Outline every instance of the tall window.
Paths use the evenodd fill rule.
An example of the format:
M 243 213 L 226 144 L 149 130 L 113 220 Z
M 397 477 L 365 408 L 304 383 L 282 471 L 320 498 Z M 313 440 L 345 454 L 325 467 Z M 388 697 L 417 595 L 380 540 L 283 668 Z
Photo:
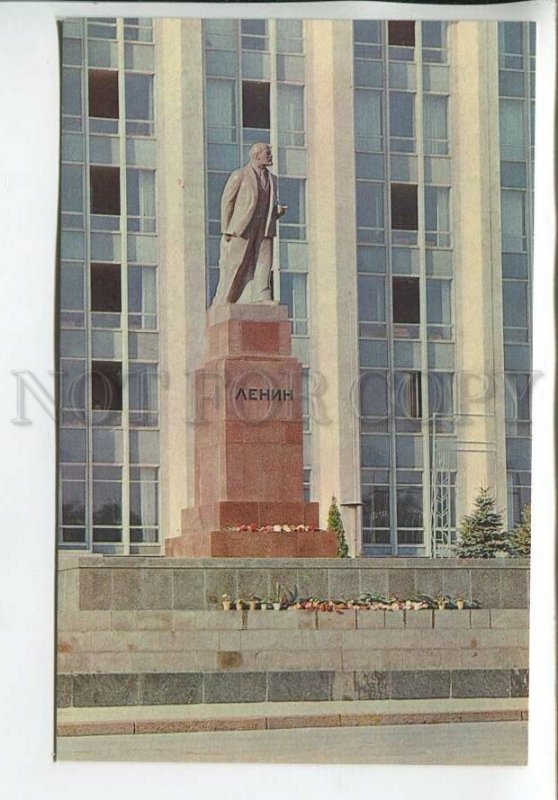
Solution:
M 357 181 L 356 188 L 357 237 L 358 243 L 380 243 L 384 241 L 384 195 L 383 184 L 363 181 Z
M 120 362 L 112 361 L 92 361 L 92 371 L 91 375 L 92 389 L 92 408 L 99 411 L 118 410 L 122 410 L 122 366 Z
M 414 47 L 415 43 L 415 21 L 388 21 L 388 41 L 389 45 L 404 47 Z
M 530 426 L 529 424 L 531 413 L 530 407 L 531 403 L 530 393 L 531 375 L 528 373 L 512 373 L 508 372 L 505 377 L 505 403 L 506 429 L 508 435 L 530 435 Z
M 283 83 L 279 83 L 277 89 L 278 117 L 278 145 L 302 147 L 305 143 L 304 122 L 304 87 L 299 85 Z
M 415 112 L 414 108 L 415 102 L 415 93 L 407 92 L 389 91 L 390 129 L 390 146 L 393 152 L 413 153 L 415 149 Z
M 307 274 L 286 271 L 281 273 L 280 294 L 281 292 L 281 303 L 287 306 L 289 319 L 292 321 L 292 330 L 294 335 L 308 335 L 307 290 Z
M 499 108 L 500 141 L 501 155 L 502 160 L 517 161 L 525 160 L 526 156 L 525 149 L 524 122 L 524 100 L 500 99 Z
M 119 113 L 118 72 L 115 70 L 89 70 L 88 79 L 89 115 L 91 117 L 112 119 L 117 121 Z
M 391 186 L 391 226 L 393 230 L 410 231 L 416 231 L 418 227 L 417 192 L 417 186 L 414 184 L 399 184 L 393 183 Z
M 526 239 L 525 198 L 525 193 L 521 191 L 516 190 L 502 189 L 501 194 L 502 224 L 502 250 L 510 252 L 524 252 L 527 244 Z
M 120 312 L 121 308 L 121 278 L 120 265 L 109 263 L 92 263 L 90 271 L 91 277 L 91 310 L 95 312 Z
M 270 126 L 270 88 L 269 83 L 259 82 L 243 81 L 242 86 L 242 116 L 245 140 L 258 141 L 258 136 L 261 136 L 261 129 L 269 130 Z M 252 135 L 245 129 L 256 129 Z
M 155 232 L 155 172 L 151 170 L 131 168 L 127 170 L 127 194 L 128 228 L 133 231 L 150 232 Z
M 369 152 L 381 152 L 383 145 L 382 100 L 381 92 L 363 89 L 354 89 L 355 142 L 355 150 Z
M 452 338 L 451 282 L 451 280 L 445 279 L 438 279 L 428 278 L 426 286 L 427 296 L 427 310 L 428 338 L 431 340 L 435 339 L 448 340 Z
M 206 83 L 206 117 L 208 142 L 223 143 L 236 143 L 236 82 L 231 80 L 208 79 Z
M 90 210 L 92 215 L 107 215 L 120 216 L 120 171 L 118 167 L 95 166 L 90 166 Z
M 385 280 L 383 276 L 360 274 L 358 277 L 358 298 L 359 320 L 371 322 L 385 322 Z
M 280 223 L 280 233 L 281 239 L 302 240 L 306 240 L 306 216 L 305 183 L 304 179 L 281 177 L 279 185 L 280 203 L 288 206 L 288 213 L 283 219 L 286 221 Z
M 446 95 L 425 94 L 423 100 L 423 128 L 424 150 L 426 155 L 444 155 L 448 154 L 448 99 Z
M 443 63 L 447 61 L 447 47 L 446 43 L 447 29 L 447 22 L 439 21 L 424 21 L 421 23 L 422 31 L 422 55 L 424 63 Z
M 392 284 L 393 310 L 393 319 L 394 323 L 405 323 L 418 324 L 420 320 L 419 287 L 419 278 L 402 278 L 398 277 L 393 279 Z
M 439 247 L 445 247 L 451 245 L 450 232 L 450 189 L 447 187 L 425 186 L 425 212 L 426 244 L 430 246 Z
M 127 134 L 146 136 L 152 136 L 154 132 L 154 109 L 153 86 L 153 75 L 140 73 L 126 72 L 125 77 L 126 117 L 126 130 Z
M 380 544 L 390 545 L 390 493 L 389 486 L 376 484 L 372 486 L 363 486 L 362 506 L 363 520 L 363 545 Z

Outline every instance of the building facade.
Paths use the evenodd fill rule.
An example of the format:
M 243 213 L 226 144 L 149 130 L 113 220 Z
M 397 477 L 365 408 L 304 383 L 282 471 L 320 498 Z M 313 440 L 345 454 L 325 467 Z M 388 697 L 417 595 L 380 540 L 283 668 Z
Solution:
M 63 22 L 59 417 L 60 547 L 118 554 L 158 554 L 166 537 L 180 534 L 180 511 L 193 503 L 195 414 L 191 377 L 202 358 L 205 314 L 218 282 L 220 194 L 229 173 L 246 162 L 252 142 L 271 143 L 281 202 L 289 207 L 274 244 L 273 295 L 288 307 L 294 353 L 303 364 L 305 377 L 304 476 L 306 497 L 320 502 L 324 523 L 333 494 L 340 503 L 352 555 L 447 556 L 460 517 L 469 511 L 480 485 L 489 486 L 512 527 L 530 496 L 530 432 L 531 310 L 535 26 L 522 23 L 401 21 L 102 19 Z

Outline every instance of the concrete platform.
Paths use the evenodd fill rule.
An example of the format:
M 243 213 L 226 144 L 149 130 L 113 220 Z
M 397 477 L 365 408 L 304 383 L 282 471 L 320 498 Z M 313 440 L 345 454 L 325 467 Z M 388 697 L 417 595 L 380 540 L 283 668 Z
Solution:
M 101 708 L 74 708 L 60 709 L 57 713 L 57 736 L 64 737 L 103 735 L 124 735 L 213 731 L 270 730 L 301 728 L 327 728 L 376 726 L 525 721 L 528 717 L 527 698 L 492 698 L 488 699 L 442 699 L 385 701 L 291 702 L 174 706 L 136 706 Z

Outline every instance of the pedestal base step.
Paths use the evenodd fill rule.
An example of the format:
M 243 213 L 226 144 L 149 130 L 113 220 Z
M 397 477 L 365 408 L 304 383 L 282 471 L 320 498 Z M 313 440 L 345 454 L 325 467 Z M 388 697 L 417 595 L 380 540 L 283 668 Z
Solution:
M 165 543 L 165 554 L 169 556 L 182 557 L 257 558 L 273 557 L 278 558 L 334 558 L 337 553 L 337 538 L 335 532 L 330 531 L 294 532 L 252 532 L 219 530 L 203 533 L 197 532 L 185 532 L 179 537 L 167 539 Z

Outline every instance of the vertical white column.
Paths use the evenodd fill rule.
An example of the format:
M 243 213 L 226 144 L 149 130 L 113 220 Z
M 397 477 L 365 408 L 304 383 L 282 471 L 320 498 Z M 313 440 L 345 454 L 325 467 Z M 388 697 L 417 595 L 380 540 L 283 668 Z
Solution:
M 156 48 L 156 117 L 158 121 L 158 159 L 157 182 L 159 233 L 159 280 L 161 371 L 163 377 L 161 391 L 161 466 L 162 508 L 161 529 L 165 538 L 180 535 L 180 511 L 194 502 L 194 424 L 192 420 L 192 373 L 201 361 L 205 327 L 206 267 L 205 162 L 203 108 L 203 41 L 201 20 L 154 20 Z
M 497 44 L 497 23 L 459 22 L 450 25 L 452 111 L 451 115 L 453 211 L 455 271 L 455 305 L 458 462 L 457 510 L 459 516 L 469 511 L 481 484 L 487 485 L 496 496 L 496 505 L 500 510 L 506 507 L 505 441 L 503 374 L 503 333 L 500 229 L 498 115 L 494 113 L 498 103 Z
M 320 374 L 323 390 L 317 407 L 320 419 L 313 421 L 313 462 L 315 497 L 320 502 L 321 522 L 325 524 L 332 495 L 336 496 L 341 506 L 352 556 L 360 550 L 359 514 L 348 510 L 357 507 L 360 500 L 360 457 L 357 409 L 351 402 L 351 391 L 357 385 L 358 373 L 355 177 L 354 156 L 352 69 L 352 22 L 344 20 L 320 20 L 307 23 L 307 84 L 309 277 L 310 316 L 312 321 L 311 362 L 315 371 Z

